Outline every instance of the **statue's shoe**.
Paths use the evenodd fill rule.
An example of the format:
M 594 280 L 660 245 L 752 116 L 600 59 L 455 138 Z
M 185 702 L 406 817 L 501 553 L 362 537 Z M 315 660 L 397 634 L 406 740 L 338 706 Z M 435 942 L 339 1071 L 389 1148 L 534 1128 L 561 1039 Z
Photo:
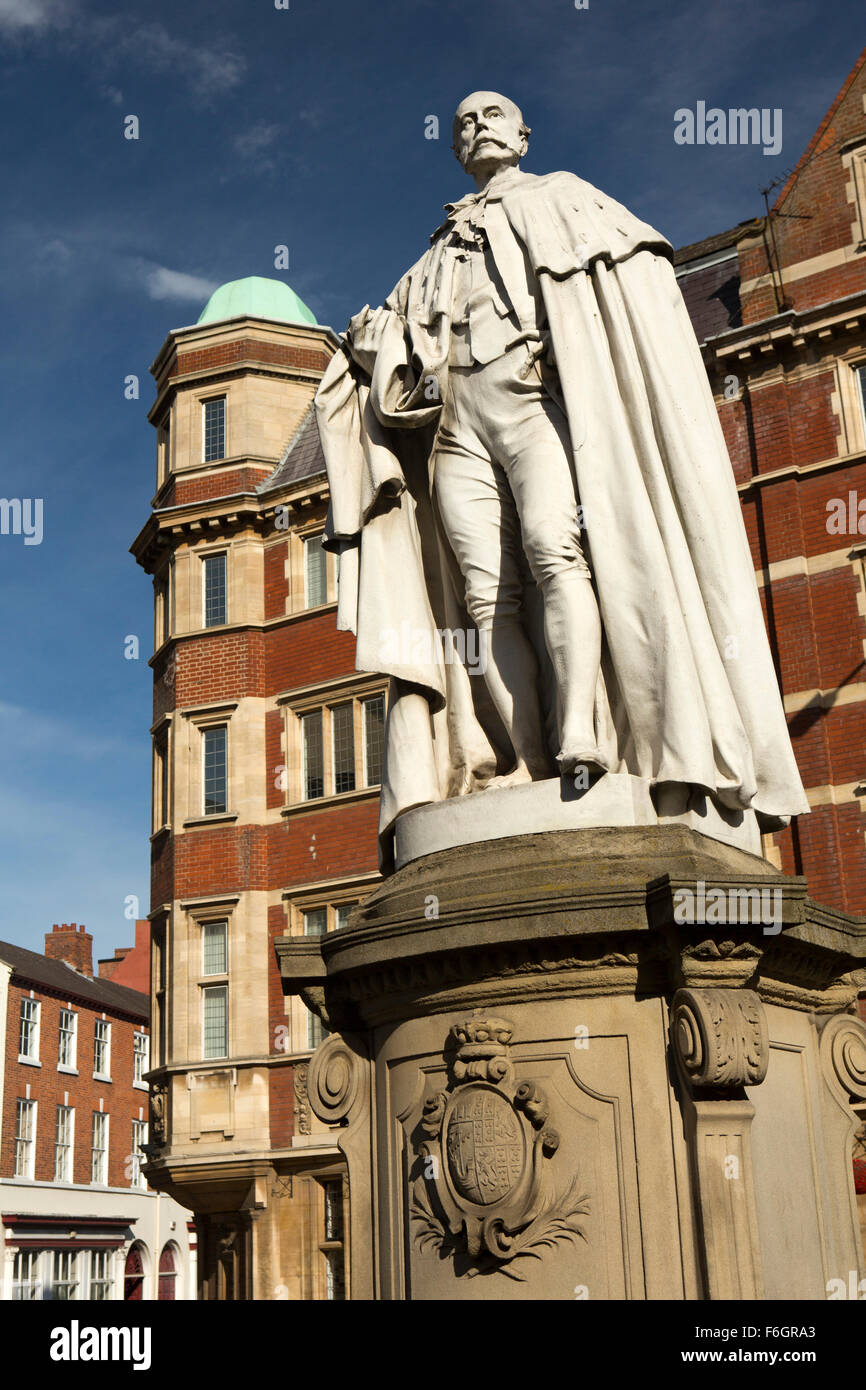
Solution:
M 587 768 L 590 774 L 602 775 L 610 771 L 610 767 L 597 747 L 577 752 L 566 752 L 562 751 L 557 755 L 556 759 L 561 775 L 566 776 L 574 775 L 581 768 Z

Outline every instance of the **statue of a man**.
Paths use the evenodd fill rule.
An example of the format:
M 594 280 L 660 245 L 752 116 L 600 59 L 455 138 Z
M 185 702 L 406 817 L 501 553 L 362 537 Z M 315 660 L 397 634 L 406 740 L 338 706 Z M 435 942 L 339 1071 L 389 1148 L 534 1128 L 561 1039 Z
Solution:
M 339 625 L 357 632 L 357 668 L 392 676 L 380 827 L 385 840 L 399 812 L 427 801 L 564 774 L 630 772 L 651 782 L 701 789 L 724 807 L 755 810 L 767 828 L 807 808 L 787 733 L 733 476 L 697 343 L 674 277 L 669 242 L 621 206 L 569 172 L 537 177 L 520 170 L 530 133 L 516 104 L 494 92 L 475 92 L 459 104 L 454 120 L 454 152 L 478 189 L 451 206 L 423 258 L 402 277 L 382 309 L 357 314 L 323 380 L 315 402 L 332 495 L 325 542 L 341 554 Z

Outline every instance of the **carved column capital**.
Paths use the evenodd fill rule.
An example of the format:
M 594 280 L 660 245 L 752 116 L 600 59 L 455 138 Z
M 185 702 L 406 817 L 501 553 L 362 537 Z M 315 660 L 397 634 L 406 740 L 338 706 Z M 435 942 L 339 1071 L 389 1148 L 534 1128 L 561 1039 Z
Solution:
M 702 1090 L 726 1090 L 760 1084 L 765 1078 L 769 1060 L 769 1040 L 765 1013 L 758 995 L 752 990 L 711 989 L 680 989 L 674 996 L 671 1013 L 671 1043 L 681 1069 L 693 1087 Z

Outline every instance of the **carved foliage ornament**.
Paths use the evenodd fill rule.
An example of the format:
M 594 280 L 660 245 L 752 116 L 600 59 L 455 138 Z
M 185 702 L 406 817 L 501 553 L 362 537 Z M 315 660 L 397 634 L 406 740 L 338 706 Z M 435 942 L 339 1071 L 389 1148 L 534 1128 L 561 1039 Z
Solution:
M 311 1123 L 308 1090 L 308 1067 L 306 1063 L 297 1064 L 294 1070 L 294 1109 L 296 1129 L 299 1134 L 311 1134 Z
M 700 1089 L 724 1090 L 760 1084 L 766 1076 L 769 1058 L 769 1042 L 765 1012 L 756 992 L 739 989 L 682 989 L 674 995 L 671 1018 L 671 1040 L 682 1069 L 693 1086 Z
M 449 1086 L 425 1099 L 415 1145 L 421 1169 L 413 1184 L 410 1209 L 419 1250 L 453 1254 L 460 1272 L 470 1276 L 495 1270 L 519 1280 L 524 1279 L 522 1257 L 538 1257 L 561 1242 L 585 1238 L 579 1218 L 589 1211 L 588 1199 L 580 1191 L 577 1174 L 558 1197 L 552 1192 L 547 1162 L 558 1149 L 561 1137 L 549 1121 L 549 1104 L 541 1088 L 531 1080 L 516 1084 L 509 1048 L 514 1026 L 504 1019 L 477 1016 L 453 1026 L 444 1053 L 451 1066 Z

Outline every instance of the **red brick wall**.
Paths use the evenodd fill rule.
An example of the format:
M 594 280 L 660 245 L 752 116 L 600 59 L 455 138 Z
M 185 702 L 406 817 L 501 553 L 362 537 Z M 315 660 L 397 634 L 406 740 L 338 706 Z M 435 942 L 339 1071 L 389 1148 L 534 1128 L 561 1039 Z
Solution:
M 795 279 L 785 275 L 786 268 L 851 245 L 851 230 L 855 212 L 846 195 L 847 174 L 842 166 L 842 145 L 864 133 L 863 95 L 866 90 L 866 67 L 862 53 L 789 179 L 781 189 L 773 211 L 773 236 L 787 301 L 800 311 L 863 290 L 863 266 L 854 260 L 816 275 Z M 755 322 L 776 312 L 776 301 L 770 287 L 743 296 L 743 322 Z M 767 245 L 761 243 L 740 253 L 740 271 L 743 282 L 767 273 L 768 266 Z
M 172 377 L 230 366 L 241 361 L 250 361 L 298 368 L 302 370 L 324 372 L 331 356 L 319 350 L 302 348 L 286 344 L 267 342 L 250 338 L 240 338 L 232 341 L 197 350 L 179 354 L 171 372 Z
M 270 629 L 266 634 L 267 683 L 265 693 L 271 697 L 285 690 L 349 674 L 354 670 L 355 637 L 350 633 L 337 631 L 334 611 L 324 611 L 287 626 Z
M 289 584 L 286 575 L 286 564 L 288 553 L 288 541 L 282 540 L 267 545 L 264 552 L 265 586 L 265 619 L 283 616 L 286 612 L 286 602 L 289 592 Z
M 253 492 L 273 470 L 273 465 L 260 465 L 222 471 L 218 469 L 197 477 L 189 478 L 173 475 L 169 481 L 165 494 L 160 498 L 159 507 L 164 507 L 202 501 L 243 492 Z

